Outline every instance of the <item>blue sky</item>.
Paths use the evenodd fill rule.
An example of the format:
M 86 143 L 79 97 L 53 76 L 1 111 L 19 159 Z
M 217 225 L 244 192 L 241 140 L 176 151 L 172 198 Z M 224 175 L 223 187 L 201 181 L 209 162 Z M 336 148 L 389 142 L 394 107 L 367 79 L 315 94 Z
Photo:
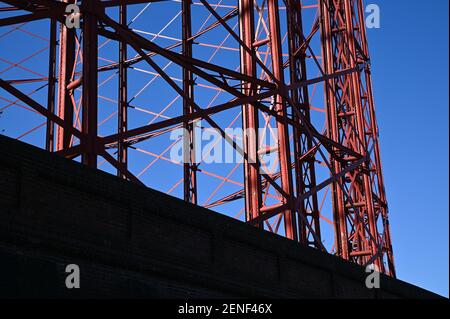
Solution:
M 402 0 L 388 1 L 369 1 L 378 4 L 381 10 L 381 29 L 369 29 L 368 36 L 373 68 L 374 93 L 381 138 L 381 148 L 385 180 L 390 210 L 390 216 L 396 265 L 399 278 L 448 297 L 449 293 L 449 245 L 448 221 L 449 213 L 449 181 L 448 132 L 449 128 L 448 29 L 448 0 L 434 0 L 427 2 Z
M 398 278 L 443 295 L 449 296 L 448 279 L 449 264 L 448 257 L 449 242 L 448 225 L 449 203 L 448 190 L 448 114 L 449 110 L 448 71 L 448 0 L 433 0 L 425 5 L 420 0 L 367 0 L 365 4 L 374 3 L 381 8 L 381 28 L 368 30 L 368 38 L 372 60 L 373 80 L 376 109 L 381 138 L 381 150 L 386 188 L 389 203 L 391 229 Z M 47 44 L 22 30 L 43 34 L 48 30 L 48 21 L 23 27 L 21 32 L 15 32 L 0 38 L 0 57 L 15 62 L 37 51 L 35 58 L 20 64 L 41 74 L 47 73 Z M 177 95 L 159 78 L 143 92 L 139 91 L 150 78 L 149 74 L 129 70 L 131 79 L 129 87 L 130 96 L 137 95 L 131 104 L 135 107 L 154 112 L 158 112 Z M 0 120 L 0 128 L 4 134 L 18 138 L 27 130 L 42 123 L 43 119 L 20 108 L 9 108 L 4 110 Z M 179 179 L 183 170 L 160 160 L 142 175 L 142 179 L 151 187 L 167 192 Z M 164 5 L 165 10 L 154 10 L 134 22 L 133 27 L 144 30 L 150 26 L 159 30 L 179 11 L 179 3 L 174 2 Z M 213 56 L 212 63 L 221 64 L 233 69 L 238 66 L 238 52 L 226 51 Z M 134 151 L 129 165 L 137 173 L 145 169 L 153 158 L 141 152 Z M 99 94 L 114 99 L 116 82 L 106 80 L 115 74 L 105 72 L 100 77 L 100 82 L 104 82 Z M 99 97 L 99 120 L 106 120 L 115 109 L 116 103 Z M 160 137 L 144 143 L 141 148 L 158 152 L 167 147 L 167 137 Z M 100 65 L 116 59 L 117 47 L 112 42 L 102 48 Z M 153 116 L 132 109 L 130 119 L 133 127 L 146 124 Z M 0 75 L 6 78 L 37 77 L 25 69 L 13 68 Z M 196 87 L 197 102 L 205 107 L 215 92 Z M 199 175 L 199 184 L 206 188 L 215 189 L 220 182 L 208 175 Z M 42 145 L 44 126 L 22 140 L 38 145 Z M 212 172 L 227 175 L 234 165 L 219 165 L 202 167 Z M 224 30 L 205 35 L 204 42 L 219 44 Z M 164 31 L 164 35 L 179 37 L 179 20 Z M 215 199 L 240 189 L 239 185 L 231 184 L 217 193 Z M 237 110 L 233 110 L 220 118 L 214 117 L 224 126 L 237 115 Z M 106 134 L 115 128 L 115 117 L 100 128 L 101 134 Z M 311 103 L 318 107 L 323 106 L 323 96 L 319 87 L 318 92 Z M 163 115 L 174 116 L 181 109 L 179 100 Z M 203 54 L 206 60 L 216 49 L 202 47 L 197 54 Z M 45 105 L 46 88 L 32 96 Z M 24 92 L 29 92 L 43 83 L 20 86 Z M 240 181 L 242 168 L 228 177 L 233 180 Z M 136 15 L 142 8 L 141 4 L 130 9 L 130 16 Z M 199 18 L 194 21 L 193 29 L 199 29 L 203 23 L 203 18 Z M 160 45 L 172 45 L 171 39 L 156 39 Z M 179 71 L 171 65 L 168 70 L 171 75 L 180 77 Z M 223 210 L 239 209 L 241 203 L 227 205 Z M 327 231 L 326 245 L 330 245 L 333 239 L 332 231 Z M 176 187 L 172 194 L 176 196 L 182 196 L 182 187 Z M 9 64 L 1 59 L 0 70 L 8 69 Z M 228 101 L 229 97 L 221 95 L 215 103 Z M 196 7 L 199 17 L 206 16 L 206 11 Z M 306 10 L 304 19 L 311 20 L 315 17 Z M 155 59 L 162 67 L 169 61 L 161 59 Z M 135 67 L 148 70 L 148 66 L 143 62 Z M 236 43 L 228 40 L 227 47 L 236 47 Z M 207 200 L 209 193 L 201 197 L 201 202 Z M 165 178 L 155 178 L 156 174 L 163 173 Z M 331 208 L 324 207 L 331 219 Z M 112 171 L 110 166 L 104 165 L 102 169 Z M 321 173 L 324 178 L 329 176 L 327 171 Z M 0 109 L 7 103 L 2 99 Z M 304 0 L 308 5 L 313 0 Z

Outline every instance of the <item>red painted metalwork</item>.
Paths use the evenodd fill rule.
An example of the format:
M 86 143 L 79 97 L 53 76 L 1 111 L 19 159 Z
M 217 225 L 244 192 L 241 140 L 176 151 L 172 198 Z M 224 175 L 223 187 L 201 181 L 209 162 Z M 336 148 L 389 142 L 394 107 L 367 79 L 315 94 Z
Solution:
M 71 126 L 73 125 L 74 108 L 71 97 L 71 90 L 68 89 L 68 85 L 74 80 L 75 56 L 75 30 L 66 27 L 62 22 L 60 25 L 59 50 L 59 65 L 58 88 L 58 100 L 57 102 L 58 116 Z M 70 147 L 72 135 L 64 128 L 58 125 L 57 130 L 56 150 L 58 151 L 66 149 Z M 72 0 L 66 0 L 63 2 L 70 4 L 74 3 Z
M 48 91 L 47 108 L 51 114 L 55 113 L 56 108 L 55 107 L 56 81 L 56 60 L 57 38 L 57 23 L 53 18 L 50 23 L 50 38 L 49 57 L 48 86 Z M 47 120 L 46 127 L 46 150 L 50 152 L 54 152 L 55 141 L 54 130 L 55 132 L 54 122 Z
M 287 17 L 289 48 L 289 61 L 290 78 L 291 83 L 300 83 L 307 80 L 306 59 L 306 37 L 303 30 L 301 2 L 297 1 L 287 1 Z M 314 164 L 315 158 L 313 153 L 309 153 L 309 150 L 313 149 L 313 143 L 310 137 L 299 128 L 294 130 L 294 156 L 295 164 L 296 196 L 298 197 L 316 187 L 316 180 Z M 311 196 L 307 197 L 299 203 L 298 209 L 299 219 L 299 234 L 301 242 L 316 248 L 321 248 L 320 225 L 319 208 L 318 204 L 317 193 L 313 192 Z M 296 103 L 290 106 L 296 108 L 304 115 L 305 119 L 310 120 L 310 107 L 308 87 L 305 86 L 292 91 L 292 100 Z M 293 113 L 296 122 L 301 120 Z
M 244 132 L 249 132 L 249 134 L 245 134 L 243 143 L 244 147 L 244 152 L 248 155 L 244 160 L 244 174 L 247 177 L 244 182 L 244 191 L 246 195 L 245 202 L 245 209 L 248 220 L 258 217 L 260 213 L 262 202 L 261 180 L 259 160 L 257 156 L 258 142 L 257 130 L 258 126 L 258 113 L 256 107 L 250 103 L 242 105 L 242 120 Z M 241 45 L 241 72 L 246 75 L 256 78 L 256 62 L 255 58 L 256 52 L 253 45 L 255 41 L 254 26 L 254 8 L 252 0 L 244 0 L 239 2 L 239 14 L 240 36 L 244 44 L 251 50 L 246 50 Z M 255 84 L 243 82 L 242 85 L 244 93 L 249 96 L 256 95 L 257 89 Z M 258 227 L 263 227 L 262 222 Z
M 119 81 L 118 104 L 118 132 L 122 133 L 127 131 L 128 126 L 127 122 L 128 118 L 128 104 L 127 73 L 127 66 L 125 62 L 127 61 L 127 44 L 121 40 L 119 43 Z M 117 156 L 119 163 L 123 165 L 126 169 L 127 165 L 127 143 L 123 141 L 119 141 L 117 147 Z M 120 5 L 119 10 L 119 21 L 121 25 L 126 26 L 127 24 L 127 5 Z M 119 169 L 117 171 L 118 176 L 125 178 Z
M 197 191 L 196 170 L 194 124 L 191 122 L 185 121 L 183 126 L 187 134 L 183 141 L 184 167 L 184 200 L 197 205 Z M 191 0 L 182 0 L 182 53 L 187 57 L 192 57 L 192 43 L 191 8 Z M 194 81 L 192 72 L 186 68 L 183 68 L 183 89 L 184 93 L 188 98 L 183 98 L 183 115 L 191 115 L 194 111 L 188 100 L 194 100 Z
M 82 4 L 85 10 L 85 14 L 83 20 L 83 57 L 82 84 L 83 88 L 82 105 L 82 132 L 86 135 L 82 143 L 84 143 L 84 151 L 82 154 L 82 163 L 92 167 L 97 167 L 97 153 L 96 149 L 98 112 L 97 82 L 98 74 L 97 76 L 98 63 L 97 54 L 98 44 L 97 25 L 98 21 L 97 17 L 94 13 L 98 6 L 98 0 L 83 0 Z
M 355 72 L 327 81 L 326 95 L 327 97 L 328 125 L 331 136 L 335 141 L 343 144 L 366 157 L 366 161 L 356 169 L 349 172 L 333 184 L 333 198 L 335 210 L 335 220 L 338 254 L 344 258 L 362 264 L 373 262 L 384 272 L 395 276 L 392 259 L 392 250 L 390 239 L 383 186 L 380 184 L 381 168 L 379 161 L 378 139 L 373 107 L 373 99 L 370 92 L 370 73 L 366 39 L 364 32 L 365 28 L 361 1 L 349 0 L 322 1 L 321 6 L 324 64 L 326 73 L 330 74 L 340 70 L 361 66 L 362 72 Z M 333 170 L 338 172 L 351 163 L 351 158 L 344 161 L 333 160 Z M 383 231 L 376 228 L 380 226 L 378 219 L 382 220 Z M 386 254 L 388 261 L 387 266 L 382 262 Z
M 171 193 L 183 188 L 179 196 L 188 202 L 205 206 L 237 218 L 244 216 L 247 223 L 362 265 L 375 263 L 381 271 L 395 277 L 395 272 L 374 105 L 363 5 L 362 0 L 215 0 L 184 0 L 178 4 L 168 1 L 120 0 L 82 0 L 80 4 L 81 31 L 66 27 L 66 5 L 76 3 L 71 0 L 7 0 L 0 11 L 0 39 L 16 31 L 48 42 L 48 57 L 39 63 L 47 66 L 44 74 L 24 63 L 37 60 L 41 49 L 15 61 L 0 57 L 7 67 L 0 71 L 1 111 L 19 109 L 44 118 L 46 123 L 24 128 L 18 139 L 36 136 L 44 126 L 45 143 L 29 141 L 48 150 L 91 166 L 115 172 L 121 178 L 157 188 L 171 178 L 168 170 L 152 171 L 151 177 L 143 175 L 159 162 L 171 166 L 170 173 L 179 174 L 165 191 Z M 197 157 L 197 129 L 203 132 L 217 131 L 229 147 L 242 156 L 242 163 L 234 163 L 229 172 L 226 164 L 213 166 Z M 157 23 L 150 19 L 141 29 L 132 25 L 149 10 L 150 5 L 158 7 L 161 16 L 166 12 L 176 12 L 160 30 L 152 29 Z M 183 141 L 184 164 L 166 155 L 177 142 L 161 138 L 182 127 L 188 132 Z M 241 124 L 244 133 L 240 144 L 225 129 Z M 39 29 L 24 29 L 27 24 L 41 24 L 49 21 L 48 41 Z M 103 84 L 113 85 L 115 75 L 117 98 L 104 95 Z M 135 160 L 136 155 L 153 157 L 151 162 L 141 169 Z M 157 83 L 159 92 L 146 99 L 138 98 Z M 276 169 L 270 171 L 264 157 L 273 155 Z M 266 136 L 277 136 L 276 145 L 268 145 L 263 141 Z M 105 103 L 113 103 L 116 110 L 105 115 Z M 113 43 L 118 46 L 103 57 L 104 48 Z M 102 130 L 116 115 L 118 125 Z M 141 83 L 135 72 L 152 79 Z M 45 98 L 35 94 L 47 86 Z M 175 94 L 168 104 L 163 104 L 169 94 Z M 203 176 L 215 180 L 215 188 L 213 181 L 205 184 Z M 147 108 L 143 102 L 160 106 Z M 144 115 L 151 118 L 142 123 Z

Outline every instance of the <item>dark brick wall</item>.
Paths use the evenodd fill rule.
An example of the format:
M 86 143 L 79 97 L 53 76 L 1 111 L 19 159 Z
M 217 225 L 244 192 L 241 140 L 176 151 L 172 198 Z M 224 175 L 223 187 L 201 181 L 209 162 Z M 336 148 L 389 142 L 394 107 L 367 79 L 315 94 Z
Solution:
M 159 192 L 129 183 L 102 172 L 91 169 L 22 143 L 0 136 L 0 297 L 214 297 L 342 298 L 432 298 L 436 295 L 403 282 L 382 276 L 380 290 L 370 290 L 365 287 L 365 270 L 337 258 L 299 245 L 293 242 L 199 207 L 193 206 Z M 66 264 L 79 264 L 81 271 L 81 288 L 68 290 L 65 286 L 65 268 Z

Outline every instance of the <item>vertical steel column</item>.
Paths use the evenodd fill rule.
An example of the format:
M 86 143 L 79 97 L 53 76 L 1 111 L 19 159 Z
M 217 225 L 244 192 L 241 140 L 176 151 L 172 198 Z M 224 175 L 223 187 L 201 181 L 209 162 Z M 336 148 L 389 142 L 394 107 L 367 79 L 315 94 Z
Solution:
M 287 17 L 289 48 L 289 60 L 290 78 L 292 84 L 307 81 L 306 58 L 306 52 L 305 37 L 303 32 L 302 9 L 300 0 L 289 0 L 286 2 L 287 8 Z M 293 133 L 294 135 L 294 152 L 296 184 L 296 196 L 298 197 L 316 188 L 315 158 L 313 154 L 306 156 L 306 154 L 314 147 L 310 137 L 299 129 L 295 128 Z M 304 199 L 298 209 L 298 214 L 305 216 L 299 220 L 299 241 L 305 245 L 310 245 L 316 248 L 320 248 L 320 244 L 316 242 L 321 240 L 320 229 L 320 219 L 317 192 L 313 192 L 311 196 Z M 303 114 L 305 119 L 310 121 L 310 108 L 308 86 L 303 87 L 292 91 L 292 100 L 297 104 L 290 107 L 297 108 Z M 293 112 L 296 123 L 300 121 L 295 112 Z M 315 232 L 314 236 L 311 232 Z
M 127 70 L 128 67 L 125 62 L 127 61 L 127 44 L 123 41 L 119 41 L 119 81 L 118 104 L 118 134 L 123 133 L 127 131 L 128 109 Z M 118 162 L 127 170 L 127 160 L 128 154 L 127 143 L 122 140 L 118 142 L 118 155 L 117 153 Z M 119 23 L 124 26 L 127 26 L 127 5 L 119 5 Z M 117 173 L 118 177 L 126 178 L 118 168 Z
M 74 110 L 71 98 L 73 93 L 67 89 L 68 84 L 72 81 L 74 73 L 75 63 L 75 30 L 67 27 L 61 22 L 60 27 L 59 56 L 59 65 L 58 88 L 58 116 L 64 120 L 69 125 L 73 125 Z M 70 133 L 61 126 L 57 126 L 57 130 L 56 151 L 66 149 L 70 147 L 71 139 L 72 137 Z M 74 3 L 74 0 L 62 0 L 62 2 L 69 3 Z
M 367 203 L 364 185 L 362 181 L 364 172 L 361 166 L 348 173 L 336 183 L 333 194 L 338 205 L 335 217 L 336 231 L 340 231 L 341 240 L 338 244 L 338 254 L 346 259 L 350 259 L 359 264 L 364 264 L 368 255 L 372 255 L 370 232 L 366 232 L 367 224 Z M 333 81 L 327 83 L 328 94 L 334 97 L 327 106 L 332 137 L 335 141 L 359 153 L 363 150 L 361 135 L 359 130 L 358 121 L 359 110 L 353 73 L 348 73 L 338 77 L 333 77 Z M 351 22 L 347 18 L 345 0 L 334 1 L 324 0 L 324 16 L 327 24 L 325 33 L 327 38 L 324 42 L 326 54 L 326 63 L 325 68 L 328 75 L 340 71 L 350 69 L 356 65 L 352 61 L 356 59 L 350 48 L 351 37 L 353 37 L 351 30 Z M 331 157 L 336 163 L 336 173 L 345 168 L 351 163 L 352 158 L 338 158 L 335 152 Z M 343 230 L 345 226 L 345 238 Z
M 93 168 L 97 166 L 96 142 L 97 138 L 97 117 L 98 113 L 97 106 L 97 99 L 98 91 L 97 87 L 98 77 L 97 70 L 98 66 L 98 62 L 97 58 L 98 50 L 97 19 L 94 13 L 97 5 L 97 0 L 83 0 L 82 3 L 84 9 L 83 16 L 83 75 L 82 82 L 83 86 L 82 105 L 82 131 L 85 135 L 84 148 L 82 155 L 82 163 Z
M 383 265 L 386 273 L 393 277 L 396 277 L 393 252 L 388 215 L 388 207 L 382 170 L 379 142 L 379 136 L 374 104 L 370 64 L 366 64 L 364 71 L 365 86 L 363 99 L 367 106 L 367 115 L 369 118 L 367 122 L 368 128 L 366 134 L 372 139 L 373 147 L 372 165 L 369 169 L 371 176 L 371 180 L 374 184 L 373 186 L 375 206 L 376 214 L 378 218 L 382 217 L 382 222 L 384 233 L 380 238 L 383 242 L 382 248 L 387 260 L 387 265 Z M 363 52 L 365 58 L 369 63 L 370 57 L 364 21 L 364 8 L 362 0 L 357 0 L 356 3 L 358 15 L 360 16 L 358 29 L 360 33 L 360 46 Z
M 189 122 L 183 122 L 184 133 L 183 140 L 184 170 L 184 200 L 197 205 L 197 188 L 196 169 L 197 169 L 195 157 L 195 133 L 194 124 Z M 182 54 L 188 57 L 192 57 L 192 45 L 191 10 L 191 0 L 182 0 Z M 192 101 L 194 101 L 194 82 L 192 72 L 187 68 L 183 66 L 183 93 Z M 183 97 L 183 114 L 188 115 L 192 113 L 193 109 L 187 99 Z
M 338 255 L 347 260 L 350 258 L 347 238 L 348 234 L 346 218 L 344 207 L 344 195 L 340 185 L 345 178 L 342 178 L 332 184 L 332 195 L 333 213 L 335 232 L 336 249 Z M 328 0 L 320 0 L 321 41 L 322 48 L 323 66 L 326 74 L 329 75 L 335 73 L 334 64 L 333 32 L 337 32 L 331 24 L 331 17 L 328 5 Z M 326 79 L 324 88 L 326 101 L 328 134 L 331 139 L 338 142 L 340 141 L 340 136 L 337 119 L 337 110 L 335 106 L 337 102 L 334 90 L 335 88 L 335 79 Z M 335 174 L 339 173 L 342 169 L 340 161 L 333 156 L 330 160 L 333 172 Z
M 382 170 L 380 150 L 378 139 L 379 134 L 375 115 L 371 75 L 370 67 L 367 65 L 365 72 L 365 76 L 367 88 L 367 99 L 369 106 L 369 110 L 371 117 L 372 136 L 374 143 L 374 165 L 370 168 L 370 172 L 375 176 L 371 178 L 376 181 L 376 187 L 378 191 L 378 196 L 375 197 L 378 202 L 377 207 L 380 211 L 383 222 L 384 230 L 384 235 L 380 238 L 383 242 L 382 248 L 387 258 L 387 265 L 385 265 L 385 272 L 391 276 L 396 278 L 396 273 L 394 263 L 394 258 L 388 214 L 388 207 Z
M 278 148 L 280 163 L 281 188 L 285 194 L 283 194 L 283 203 L 288 204 L 291 208 L 284 211 L 284 224 L 286 237 L 297 241 L 298 237 L 297 225 L 295 213 L 292 209 L 292 200 L 293 190 L 291 170 L 291 163 L 289 136 L 287 121 L 277 120 L 278 144 Z M 283 63 L 282 60 L 282 47 L 280 31 L 279 11 L 278 0 L 268 0 L 268 10 L 271 54 L 273 74 L 281 90 L 285 84 Z M 274 96 L 274 108 L 281 117 L 287 117 L 286 106 L 285 101 L 280 94 Z
M 255 106 L 251 104 L 242 104 L 243 141 L 244 153 L 247 155 L 244 158 L 244 183 L 245 201 L 246 221 L 251 220 L 259 216 L 262 201 L 261 182 L 261 178 L 259 170 L 258 151 L 258 112 Z M 251 52 L 245 49 L 242 45 L 240 49 L 241 65 L 241 73 L 256 78 L 256 54 L 253 45 L 255 40 L 254 27 L 254 9 L 253 0 L 239 0 L 239 20 L 240 38 L 247 48 L 250 48 Z M 242 91 L 245 95 L 250 96 L 256 94 L 257 87 L 251 83 L 246 82 L 242 84 Z M 258 227 L 262 227 L 262 222 Z
M 374 113 L 367 44 L 365 37 L 364 13 L 361 0 L 321 0 L 322 28 L 324 65 L 327 75 L 344 70 L 360 70 L 345 74 L 327 82 L 326 90 L 327 100 L 328 121 L 331 138 L 367 158 L 367 161 L 348 174 L 333 186 L 333 200 L 335 204 L 335 219 L 338 254 L 344 258 L 362 265 L 373 263 L 382 271 L 394 276 L 392 250 L 388 225 L 386 204 L 380 164 L 377 131 Z M 332 158 L 336 174 L 353 160 L 349 158 L 339 159 Z M 381 215 L 384 234 L 380 235 L 378 220 Z M 383 262 L 386 252 L 388 256 L 388 272 Z
M 368 262 L 372 256 L 378 255 L 378 233 L 374 209 L 373 195 L 369 172 L 370 160 L 362 165 L 360 177 L 362 179 L 359 185 L 360 187 L 361 203 L 364 203 L 364 214 L 362 217 L 367 219 L 370 234 L 367 239 L 368 245 L 364 250 L 367 253 L 372 253 L 364 258 L 364 262 Z M 356 114 L 355 120 L 358 140 L 359 152 L 364 155 L 368 155 L 368 151 L 367 147 L 364 117 L 361 96 L 361 85 L 359 77 L 360 72 L 353 72 L 350 76 L 351 85 L 353 90 L 353 101 Z M 347 43 L 350 57 L 347 65 L 351 68 L 357 67 L 357 63 L 364 62 L 359 59 L 355 42 L 355 34 L 357 26 L 353 24 L 355 17 L 353 13 L 354 8 L 349 0 L 345 0 L 344 5 L 347 37 Z M 381 255 L 373 260 L 380 270 L 382 266 Z
M 56 57 L 57 35 L 57 24 L 56 19 L 50 19 L 50 32 L 49 55 L 48 85 L 47 102 L 47 108 L 53 115 L 55 112 L 55 106 L 56 84 Z M 46 133 L 46 150 L 53 153 L 55 146 L 55 137 L 54 122 L 48 119 L 47 118 Z

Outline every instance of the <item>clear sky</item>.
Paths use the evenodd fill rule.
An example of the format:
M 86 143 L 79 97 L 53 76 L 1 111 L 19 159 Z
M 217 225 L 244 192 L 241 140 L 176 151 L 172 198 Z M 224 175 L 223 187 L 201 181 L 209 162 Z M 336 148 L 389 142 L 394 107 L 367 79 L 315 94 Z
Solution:
M 449 85 L 448 72 L 449 47 L 448 36 L 448 0 L 432 0 L 427 2 L 416 0 L 365 0 L 366 4 L 377 4 L 381 10 L 381 28 L 368 30 L 368 37 L 372 63 L 375 103 L 381 138 L 381 153 L 390 212 L 390 220 L 395 259 L 398 278 L 448 297 L 449 247 L 448 218 L 449 213 L 448 176 Z M 6 62 L 0 59 L 0 78 L 31 78 L 47 72 L 47 44 L 41 39 L 31 36 L 26 31 L 38 33 L 48 30 L 47 21 L 23 27 L 21 31 L 0 36 L 0 57 L 12 61 L 19 61 L 36 51 L 35 58 L 22 62 L 21 66 L 40 73 L 31 75 L 27 69 L 13 68 Z M 9 136 L 18 137 L 27 129 L 42 124 L 42 117 L 19 108 L 6 108 L 0 118 L 0 131 Z M 143 176 L 143 180 L 150 186 L 167 192 L 180 177 L 182 170 L 159 161 L 156 165 Z M 177 95 L 170 89 L 164 88 L 161 80 L 144 91 L 132 104 L 155 112 L 159 111 L 157 102 L 166 105 Z M 167 6 L 173 10 L 157 11 L 157 16 L 151 19 L 143 16 L 132 25 L 138 28 L 150 24 L 155 27 L 163 27 L 179 9 L 179 2 L 171 1 Z M 130 95 L 135 94 L 151 77 L 147 74 L 130 71 Z M 105 119 L 116 109 L 116 102 L 100 98 L 100 119 Z M 148 155 L 134 152 L 135 159 L 130 165 L 138 172 L 146 167 L 150 160 Z M 99 93 L 114 98 L 117 89 L 105 79 L 110 73 L 103 73 L 99 81 L 106 84 Z M 35 144 L 42 144 L 44 125 L 25 137 L 24 141 Z M 101 51 L 102 57 L 113 60 L 117 58 L 110 52 L 117 52 L 117 48 L 110 43 Z M 129 119 L 134 121 L 131 126 L 136 127 L 147 123 L 149 118 L 140 114 Z M 167 140 L 159 146 L 160 140 L 154 137 L 146 147 L 153 150 L 167 146 Z M 103 135 L 117 126 L 114 118 L 101 128 Z M 46 90 L 42 90 L 32 96 L 42 103 L 46 103 Z M 213 95 L 209 93 L 195 96 L 203 106 Z M 212 63 L 226 63 L 228 57 L 219 53 L 213 58 Z M 26 92 L 42 83 L 22 84 L 21 88 Z M 209 185 L 208 176 L 200 175 L 199 185 Z M 163 34 L 180 37 L 176 32 L 169 28 Z M 163 115 L 174 116 L 176 107 L 172 107 Z M 183 188 L 179 187 L 171 195 L 181 196 Z M 138 13 L 142 5 L 131 10 L 130 17 Z M 194 21 L 195 30 L 203 23 L 201 18 Z M 164 173 L 165 178 L 154 179 L 155 173 Z M 218 38 L 205 39 L 211 43 L 218 43 Z M 9 101 L 0 100 L 0 110 Z M 220 97 L 216 103 L 228 101 L 226 97 Z M 172 45 L 172 39 L 158 39 Z M 323 98 L 317 94 L 318 104 L 323 103 Z M 210 189 L 215 188 L 219 182 L 215 180 Z M 135 66 L 147 68 L 144 62 Z M 235 55 L 238 62 L 238 52 L 228 51 Z M 181 31 L 175 22 L 173 28 Z M 231 194 L 218 192 L 218 196 Z M 241 187 L 232 185 L 234 191 Z M 235 175 L 243 173 L 240 168 Z M 156 60 L 162 65 L 167 62 Z M 27 44 L 24 50 L 24 38 Z M 230 119 L 236 115 L 230 113 Z M 202 47 L 204 53 L 208 48 Z
M 448 230 L 449 202 L 449 148 L 449 83 L 448 0 L 434 0 L 426 2 L 415 0 L 372 0 L 365 3 L 377 3 L 381 10 L 381 28 L 369 30 L 368 34 L 372 60 L 375 101 L 381 138 L 381 148 L 386 186 L 390 210 L 390 216 L 396 265 L 399 278 L 449 297 L 449 234 Z

